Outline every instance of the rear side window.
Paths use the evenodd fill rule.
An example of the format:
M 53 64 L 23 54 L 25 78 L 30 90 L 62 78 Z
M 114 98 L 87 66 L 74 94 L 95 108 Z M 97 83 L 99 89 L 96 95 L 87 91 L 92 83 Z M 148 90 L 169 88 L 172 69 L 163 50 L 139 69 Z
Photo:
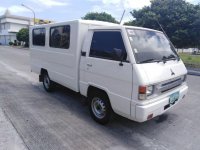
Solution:
M 70 45 L 70 26 L 68 25 L 64 25 L 66 26 L 61 26 L 51 27 L 50 30 L 50 47 L 57 48 L 68 49 Z
M 127 56 L 123 40 L 120 31 L 98 31 L 94 32 L 92 41 L 90 51 L 90 57 L 95 57 L 104 59 L 115 60 L 126 60 Z M 120 57 L 122 56 L 123 58 Z
M 32 40 L 33 44 L 33 45 L 40 46 L 45 46 L 45 28 L 39 28 L 37 29 L 33 29 L 32 37 L 33 41 Z

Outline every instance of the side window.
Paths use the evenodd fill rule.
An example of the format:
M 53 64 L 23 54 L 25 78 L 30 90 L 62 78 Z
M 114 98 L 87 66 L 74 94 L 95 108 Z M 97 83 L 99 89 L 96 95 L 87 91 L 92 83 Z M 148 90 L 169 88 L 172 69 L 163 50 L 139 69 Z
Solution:
M 64 25 L 66 26 L 61 26 L 51 27 L 50 30 L 50 47 L 57 48 L 59 48 L 68 49 L 70 45 L 70 26 L 68 25 Z
M 93 37 L 90 50 L 90 57 L 94 57 L 106 59 L 115 60 L 119 61 L 120 60 L 126 60 L 127 56 L 127 55 L 123 41 L 121 34 L 121 32 L 117 31 L 95 31 L 93 35 Z
M 46 32 L 45 28 L 36 28 L 38 29 L 33 29 L 32 34 L 33 45 L 40 46 L 45 46 L 45 30 Z

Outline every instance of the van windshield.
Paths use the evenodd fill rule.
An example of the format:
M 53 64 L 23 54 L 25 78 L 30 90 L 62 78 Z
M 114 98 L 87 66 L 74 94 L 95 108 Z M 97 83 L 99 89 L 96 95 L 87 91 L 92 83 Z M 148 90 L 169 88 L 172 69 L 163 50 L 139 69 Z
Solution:
M 129 37 L 130 42 L 132 47 L 133 52 L 134 52 L 137 63 L 147 63 L 164 61 L 165 62 L 169 60 L 174 60 L 179 59 L 179 58 L 175 50 L 175 49 L 171 43 L 166 37 L 163 33 L 159 32 L 146 30 L 134 29 L 127 29 L 127 33 Z

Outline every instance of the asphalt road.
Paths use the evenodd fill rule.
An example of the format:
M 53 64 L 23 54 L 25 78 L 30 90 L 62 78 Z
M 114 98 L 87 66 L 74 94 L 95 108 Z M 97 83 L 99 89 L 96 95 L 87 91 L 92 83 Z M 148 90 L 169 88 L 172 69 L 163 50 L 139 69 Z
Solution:
M 46 93 L 43 89 L 42 84 L 38 82 L 38 76 L 30 72 L 29 57 L 29 50 L 9 48 L 10 47 L 0 47 L 0 107 L 10 125 L 5 125 L 0 131 L 11 125 L 13 129 L 20 139 L 18 141 L 25 146 L 25 149 L 36 150 L 80 150 L 84 149 L 111 150 L 169 150 L 200 150 L 200 77 L 192 76 L 188 76 L 189 93 L 183 101 L 163 115 L 147 122 L 143 123 L 137 123 L 121 117 L 117 116 L 107 125 L 103 126 L 96 123 L 90 118 L 89 112 L 87 107 L 79 95 L 63 87 L 59 87 L 52 93 Z M 5 141 L 0 139 L 0 145 L 3 145 Z M 12 141 L 8 144 L 13 145 Z M 2 136 L 10 136 L 8 135 L 1 135 Z

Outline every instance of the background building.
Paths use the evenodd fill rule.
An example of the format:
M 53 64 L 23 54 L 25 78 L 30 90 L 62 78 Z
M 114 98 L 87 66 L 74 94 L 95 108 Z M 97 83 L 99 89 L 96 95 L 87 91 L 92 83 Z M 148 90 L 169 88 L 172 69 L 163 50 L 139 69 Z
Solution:
M 16 35 L 19 30 L 23 28 L 27 28 L 31 25 L 34 25 L 33 19 L 31 18 L 20 16 L 12 15 L 8 9 L 7 9 L 4 14 L 5 15 L 0 16 L 0 44 L 3 45 L 8 45 L 10 41 L 13 42 L 16 40 Z M 36 24 L 45 24 L 50 23 L 53 21 L 39 19 L 35 19 Z
M 11 15 L 12 14 L 8 11 L 10 10 L 6 10 L 4 14 L 5 15 L 0 16 L 0 43 L 3 45 L 8 45 L 10 41 L 14 42 L 15 39 L 16 41 L 16 34 L 19 30 L 23 28 L 27 28 L 31 25 L 33 25 L 33 20 L 31 18 L 19 16 Z

